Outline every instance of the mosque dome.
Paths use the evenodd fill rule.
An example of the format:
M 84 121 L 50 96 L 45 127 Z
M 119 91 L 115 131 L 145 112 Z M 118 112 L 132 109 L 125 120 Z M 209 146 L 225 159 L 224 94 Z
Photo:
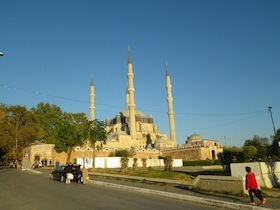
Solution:
M 135 110 L 135 116 L 145 117 L 145 114 L 138 110 Z M 123 110 L 121 112 L 123 116 L 128 117 L 129 117 L 129 110 L 127 109 Z
M 203 140 L 203 139 L 200 135 L 196 134 L 194 134 L 188 137 L 188 143 L 192 143 L 197 142 Z

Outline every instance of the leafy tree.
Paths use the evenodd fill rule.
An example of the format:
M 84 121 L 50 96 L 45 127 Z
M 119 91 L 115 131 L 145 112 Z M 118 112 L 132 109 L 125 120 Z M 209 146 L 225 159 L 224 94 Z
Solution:
M 64 113 L 64 118 L 60 123 L 56 125 L 57 131 L 57 137 L 55 141 L 55 147 L 58 152 L 59 152 L 65 151 L 67 154 L 67 158 L 66 163 L 69 163 L 71 158 L 72 151 L 75 146 L 82 145 L 85 141 L 87 137 L 87 131 L 88 123 L 86 115 L 83 113 L 71 114 L 73 113 Z
M 107 135 L 106 128 L 106 124 L 102 121 L 96 119 L 92 121 L 89 121 L 88 125 L 89 135 L 89 142 L 91 143 L 93 150 L 93 156 L 92 167 L 94 170 L 95 166 L 95 159 L 96 155 L 95 153 L 96 147 L 96 143 L 99 142 L 102 146 L 102 143 L 106 144 Z
M 279 128 L 276 132 L 276 136 L 272 136 L 271 139 L 272 139 L 272 143 L 269 147 L 269 153 L 270 157 L 271 157 L 275 160 L 280 160 L 280 150 L 278 142 L 280 142 L 280 130 Z
M 88 123 L 86 115 L 83 113 L 77 113 L 75 114 L 71 113 L 63 112 L 59 106 L 47 104 L 39 103 L 36 108 L 32 108 L 33 113 L 37 115 L 40 120 L 41 124 L 45 131 L 43 141 L 45 143 L 50 143 L 55 144 L 56 151 L 61 152 L 65 151 L 67 153 L 67 157 L 66 164 L 70 161 L 73 148 L 76 146 L 80 145 L 84 142 L 87 137 L 88 133 L 87 134 Z
M 29 144 L 29 142 L 42 138 L 43 132 L 38 119 L 34 114 L 26 109 L 26 107 L 17 105 L 15 106 L 9 106 L 1 105 L 0 110 L 1 108 L 0 117 L 0 146 L 2 151 L 8 159 L 15 159 L 20 156 L 21 150 Z
M 222 165 L 226 165 L 228 166 L 231 164 L 229 163 L 244 162 L 245 160 L 245 156 L 244 152 L 241 148 L 233 146 L 234 147 L 224 147 L 223 149 L 223 153 L 218 155 L 219 158 L 222 164 Z
M 55 144 L 55 143 L 57 139 L 59 130 L 58 129 L 60 124 L 64 124 L 62 123 L 64 117 L 61 108 L 55 105 L 50 105 L 49 103 L 45 103 L 41 102 L 35 107 L 31 108 L 31 111 L 38 116 L 39 119 L 42 127 L 44 130 L 44 136 L 42 140 L 41 141 L 45 143 L 50 143 Z
M 246 159 L 249 160 L 251 159 L 252 161 L 254 157 L 258 152 L 257 148 L 255 146 L 249 145 L 251 146 L 245 146 L 243 149 L 243 150 L 245 154 Z
M 269 144 L 269 139 L 265 137 L 263 138 L 256 135 L 255 136 L 254 134 L 253 139 L 249 139 L 245 141 L 244 146 L 244 147 L 247 146 L 255 146 L 257 149 L 258 153 L 258 157 L 262 158 L 266 158 L 268 154 Z

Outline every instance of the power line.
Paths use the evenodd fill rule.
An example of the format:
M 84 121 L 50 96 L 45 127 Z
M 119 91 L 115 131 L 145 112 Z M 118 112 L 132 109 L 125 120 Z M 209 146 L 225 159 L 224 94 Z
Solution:
M 22 88 L 20 88 L 4 84 L 0 84 L 0 87 L 7 88 L 9 88 L 17 91 L 26 92 L 32 94 L 40 95 L 50 97 L 73 101 L 83 103 L 89 104 L 89 101 L 86 101 L 78 99 L 71 98 L 49 94 L 38 91 L 30 90 Z M 199 116 L 197 115 L 204 116 L 218 116 L 237 115 L 244 115 L 259 114 L 267 112 L 268 111 L 256 111 L 254 112 L 250 112 L 230 113 L 194 113 L 180 112 L 176 112 L 176 115 L 192 115 Z M 122 106 L 121 106 L 106 104 L 96 102 L 95 104 L 97 105 L 110 107 L 123 109 L 126 107 Z M 166 111 L 150 110 L 146 109 L 142 109 L 139 111 L 142 111 L 154 113 L 166 114 Z

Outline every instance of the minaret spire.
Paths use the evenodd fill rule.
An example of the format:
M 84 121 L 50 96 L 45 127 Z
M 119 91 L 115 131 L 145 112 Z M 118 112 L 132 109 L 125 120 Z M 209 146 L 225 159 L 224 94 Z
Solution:
M 168 64 L 166 60 L 166 77 L 169 76 L 168 68 Z
M 95 120 L 95 100 L 94 85 L 93 78 L 93 74 L 91 74 L 90 85 L 90 95 L 89 93 L 90 101 L 90 108 L 89 106 L 90 114 L 90 119 L 88 120 L 92 121 Z
M 170 76 L 168 72 L 168 68 L 167 61 L 166 62 L 166 86 L 167 94 L 168 112 L 169 124 L 170 138 L 171 140 L 176 142 L 176 138 L 175 123 L 174 116 L 173 105 L 172 90 L 171 92 L 172 87 L 170 79 Z
M 134 100 L 134 93 L 135 91 L 134 86 L 134 82 L 133 80 L 134 76 L 132 66 L 132 62 L 130 54 L 130 47 L 128 47 L 128 55 L 127 74 L 128 81 L 127 94 L 127 106 L 129 110 L 129 116 L 130 134 L 131 138 L 134 139 L 136 138 L 136 129 L 135 112 L 135 108 L 136 106 Z
M 128 46 L 128 64 L 132 64 L 132 61 L 130 53 L 130 46 Z

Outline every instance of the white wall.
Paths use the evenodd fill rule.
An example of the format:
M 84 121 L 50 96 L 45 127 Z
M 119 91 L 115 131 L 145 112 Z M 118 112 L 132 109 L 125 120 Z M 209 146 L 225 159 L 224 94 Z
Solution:
M 251 162 L 247 163 L 231 163 L 230 166 L 231 172 L 231 176 L 236 177 L 245 177 L 246 175 L 245 167 L 247 166 L 251 167 L 253 173 L 258 177 L 259 182 L 259 186 L 268 188 L 277 187 L 277 185 L 280 185 L 280 162 Z
M 95 158 L 95 167 L 98 168 L 121 168 L 121 157 L 99 157 Z M 164 160 L 162 159 L 147 159 L 147 167 L 153 167 L 164 166 Z M 77 158 L 77 163 L 83 166 L 84 164 L 82 163 L 85 162 L 85 167 L 88 168 L 92 168 L 92 158 L 85 158 L 83 162 L 83 159 L 84 158 Z M 183 166 L 183 162 L 182 159 L 174 159 L 173 162 L 173 167 L 178 167 Z M 143 167 L 143 164 L 141 159 L 139 157 L 137 160 L 138 167 Z M 129 158 L 128 167 L 133 167 L 133 158 Z

